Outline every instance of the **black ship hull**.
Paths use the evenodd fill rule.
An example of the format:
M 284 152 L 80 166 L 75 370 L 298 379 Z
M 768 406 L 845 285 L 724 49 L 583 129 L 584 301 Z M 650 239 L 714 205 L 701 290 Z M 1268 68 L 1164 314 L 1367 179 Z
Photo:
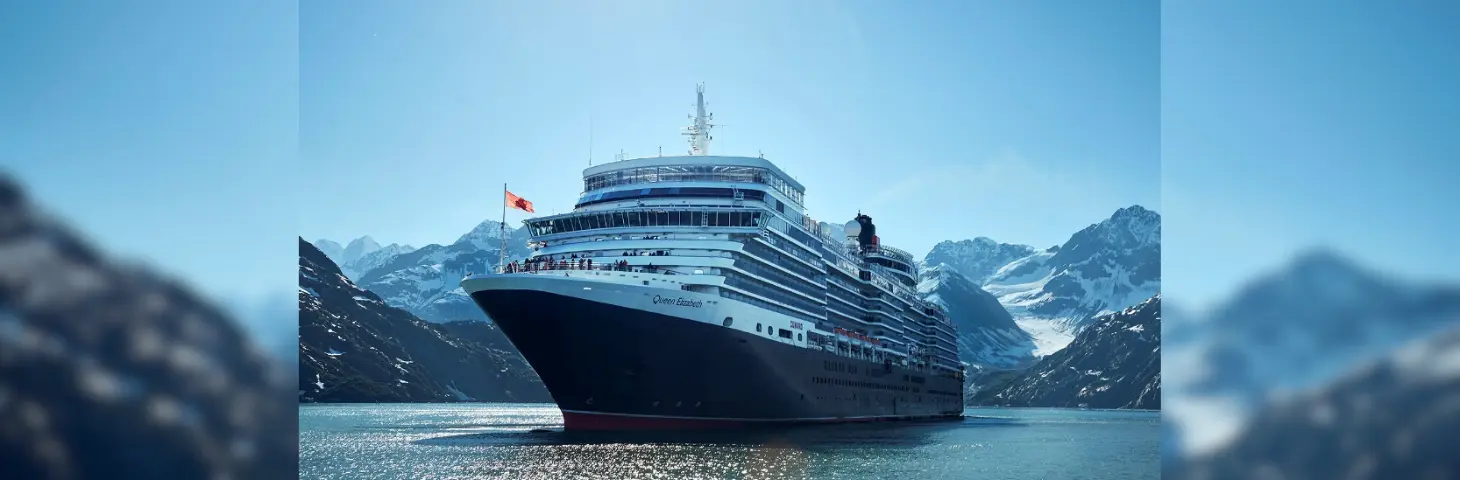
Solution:
M 824 351 L 794 346 L 732 329 L 678 317 L 532 289 L 488 289 L 471 293 L 472 298 L 494 321 L 537 372 L 564 415 L 566 430 L 613 430 L 739 428 L 770 425 L 959 418 L 963 410 L 962 381 L 954 377 L 848 358 Z

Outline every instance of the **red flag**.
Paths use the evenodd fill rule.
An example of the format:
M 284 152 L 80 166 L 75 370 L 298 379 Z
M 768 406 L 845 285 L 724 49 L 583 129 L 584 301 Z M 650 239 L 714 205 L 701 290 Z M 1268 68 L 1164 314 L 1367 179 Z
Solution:
M 530 213 L 535 213 L 531 202 L 516 195 L 508 191 L 506 194 L 506 202 L 509 207 L 526 211 Z

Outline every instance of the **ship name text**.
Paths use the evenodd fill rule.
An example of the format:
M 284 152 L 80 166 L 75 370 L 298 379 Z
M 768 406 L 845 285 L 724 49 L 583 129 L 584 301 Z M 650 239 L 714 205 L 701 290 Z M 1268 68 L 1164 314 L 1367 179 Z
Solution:
M 700 300 L 693 300 L 682 298 L 678 298 L 662 297 L 656 294 L 653 299 L 653 303 L 657 305 L 662 304 L 666 304 L 678 306 L 683 306 L 695 308 L 701 308 L 704 302 Z

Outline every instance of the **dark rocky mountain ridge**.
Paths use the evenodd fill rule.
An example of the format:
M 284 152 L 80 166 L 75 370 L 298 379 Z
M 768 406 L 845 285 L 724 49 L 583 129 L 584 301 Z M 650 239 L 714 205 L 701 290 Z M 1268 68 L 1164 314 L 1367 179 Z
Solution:
M 300 238 L 299 387 L 300 402 L 355 402 L 506 401 L 525 402 L 550 401 L 550 397 L 530 368 L 495 326 L 485 322 L 465 321 L 438 324 L 421 320 L 407 311 L 385 304 L 377 295 L 354 284 L 324 254 Z

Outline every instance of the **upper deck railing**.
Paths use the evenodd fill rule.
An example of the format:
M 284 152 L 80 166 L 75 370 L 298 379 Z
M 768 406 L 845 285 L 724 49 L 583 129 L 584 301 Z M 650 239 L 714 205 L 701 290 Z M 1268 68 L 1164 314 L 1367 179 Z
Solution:
M 874 251 L 895 258 L 899 259 L 910 264 L 913 263 L 913 255 L 903 250 L 888 246 L 882 245 L 874 246 Z
M 766 217 L 763 209 L 751 207 L 663 207 L 648 206 L 613 209 L 577 211 L 563 214 L 530 219 L 524 222 L 533 238 L 587 230 L 620 228 L 673 227 L 733 227 L 762 228 Z
M 695 273 L 681 271 L 676 268 L 635 265 L 617 261 L 595 262 L 587 258 L 577 258 L 575 259 L 524 261 L 515 261 L 491 268 L 492 273 L 503 274 L 522 274 L 545 273 L 572 271 L 610 271 L 640 273 L 652 273 L 670 275 L 691 275 Z
M 853 246 L 849 247 L 849 252 L 853 254 L 870 255 L 879 255 L 895 259 L 901 261 L 910 265 L 913 264 L 913 256 L 909 253 L 902 250 L 887 246 L 881 245 L 872 245 L 864 247 Z

